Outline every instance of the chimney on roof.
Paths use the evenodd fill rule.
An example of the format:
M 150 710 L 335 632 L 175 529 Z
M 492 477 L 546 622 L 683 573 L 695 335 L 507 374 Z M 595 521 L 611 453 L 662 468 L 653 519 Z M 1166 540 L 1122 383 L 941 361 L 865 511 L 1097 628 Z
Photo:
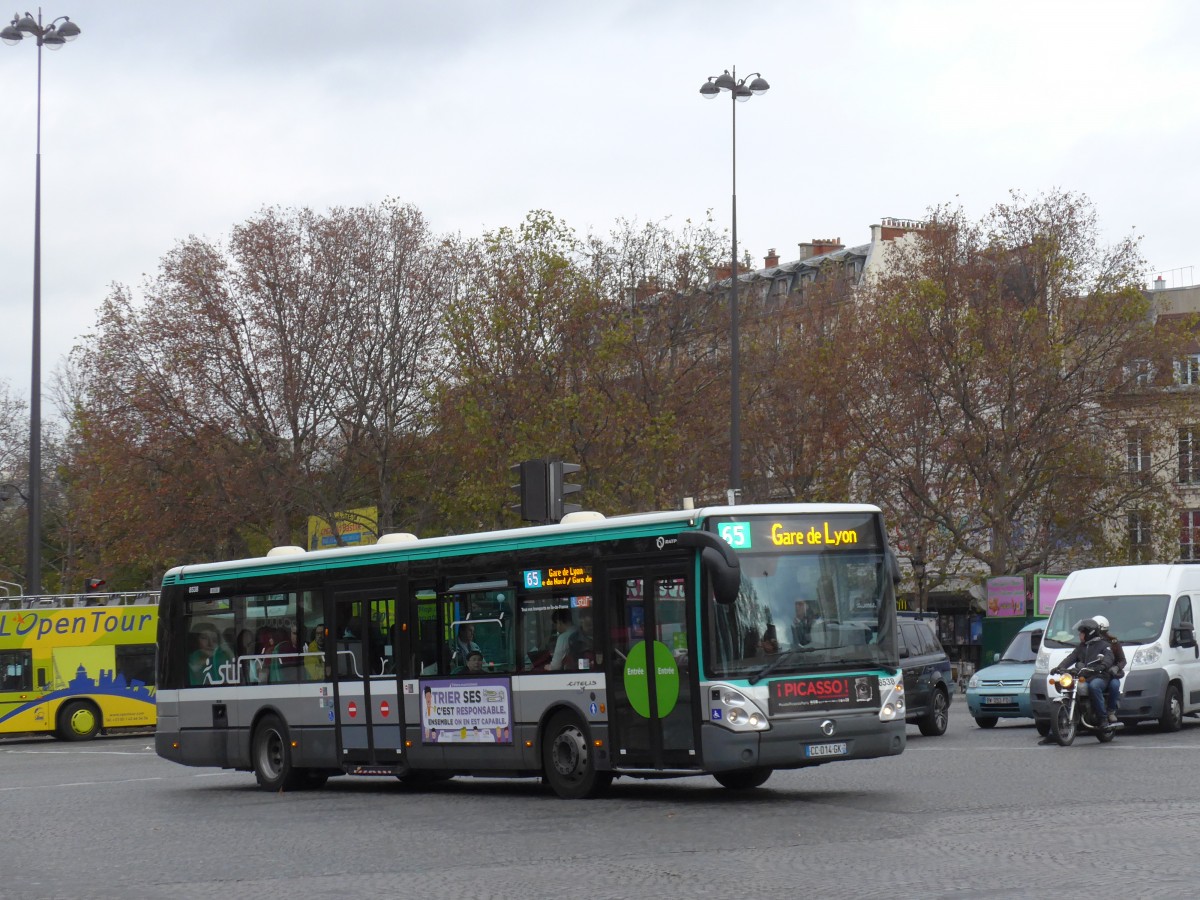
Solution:
M 830 253 L 844 248 L 839 237 L 832 239 L 820 239 L 814 238 L 811 242 L 799 244 L 799 249 L 800 259 L 803 260 Z
M 767 256 L 764 259 L 764 268 L 773 268 L 779 266 L 779 257 L 775 248 L 771 248 L 768 252 Z
M 1165 288 L 1165 280 L 1160 274 L 1155 280 L 1153 284 L 1154 290 L 1161 290 Z
M 879 225 L 872 225 L 872 243 L 877 243 L 883 241 L 890 241 L 900 237 L 910 232 L 922 230 L 926 227 L 926 223 L 915 220 L 891 217 L 883 217 Z

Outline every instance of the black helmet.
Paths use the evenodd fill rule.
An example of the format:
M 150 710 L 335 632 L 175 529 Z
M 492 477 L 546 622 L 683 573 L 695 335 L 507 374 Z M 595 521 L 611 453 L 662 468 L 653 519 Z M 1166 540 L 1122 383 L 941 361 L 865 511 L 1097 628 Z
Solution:
M 1085 640 L 1090 640 L 1098 635 L 1100 631 L 1100 626 L 1093 618 L 1085 618 L 1076 623 L 1074 630 L 1084 635 Z

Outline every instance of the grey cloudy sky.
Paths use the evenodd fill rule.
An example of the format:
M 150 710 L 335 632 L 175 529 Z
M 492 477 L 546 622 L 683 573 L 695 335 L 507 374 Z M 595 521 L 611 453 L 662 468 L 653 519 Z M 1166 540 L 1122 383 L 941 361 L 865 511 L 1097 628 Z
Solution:
M 1140 233 L 1149 276 L 1190 284 L 1200 257 L 1190 224 L 1198 193 L 1199 4 L 1183 0 L 1124 2 L 909 0 L 762 0 L 745 4 L 704 0 L 443 0 L 432 2 L 53 0 L 43 16 L 69 15 L 84 31 L 76 42 L 43 56 L 42 128 L 43 380 L 94 324 L 95 310 L 114 282 L 137 288 L 176 242 L 192 234 L 218 239 L 265 205 L 326 207 L 398 199 L 418 205 L 436 231 L 470 234 L 519 222 L 530 209 L 548 209 L 580 231 L 606 231 L 616 219 L 703 219 L 727 228 L 730 214 L 730 101 L 704 102 L 697 90 L 706 77 L 736 65 L 739 74 L 760 71 L 773 85 L 769 93 L 738 107 L 738 216 L 740 245 L 760 259 L 771 246 L 792 260 L 798 242 L 826 236 L 861 244 L 882 216 L 919 217 L 932 205 L 957 201 L 976 216 L 1017 188 L 1028 194 L 1059 187 L 1091 196 L 1109 240 Z M 29 42 L 0 49 L 0 172 L 0 378 L 20 397 L 29 391 L 37 49 Z

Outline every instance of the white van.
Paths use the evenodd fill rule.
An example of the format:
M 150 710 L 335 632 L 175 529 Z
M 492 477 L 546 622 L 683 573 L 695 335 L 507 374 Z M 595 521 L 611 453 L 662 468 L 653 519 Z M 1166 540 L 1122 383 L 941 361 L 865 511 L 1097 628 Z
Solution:
M 1040 732 L 1047 733 L 1052 707 L 1047 690 L 1046 675 L 1079 644 L 1073 627 L 1082 619 L 1103 615 L 1110 620 L 1110 633 L 1122 643 L 1127 661 L 1126 676 L 1122 682 L 1118 718 L 1127 724 L 1156 719 L 1162 731 L 1178 731 L 1185 715 L 1200 716 L 1200 651 L 1195 630 L 1196 611 L 1200 608 L 1200 562 L 1159 565 L 1139 565 L 1078 570 L 1067 577 L 1046 625 L 1031 684 L 1033 713 Z

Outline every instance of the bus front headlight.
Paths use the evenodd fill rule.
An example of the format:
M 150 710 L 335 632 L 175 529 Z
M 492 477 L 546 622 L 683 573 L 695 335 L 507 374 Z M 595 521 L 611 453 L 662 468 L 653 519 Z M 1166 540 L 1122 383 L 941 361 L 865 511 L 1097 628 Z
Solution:
M 879 714 L 880 721 L 887 722 L 903 719 L 905 715 L 905 705 L 904 688 L 902 679 L 897 678 L 896 682 L 884 697 Z
M 735 688 L 719 684 L 711 689 L 710 722 L 734 731 L 765 731 L 771 728 L 768 716 L 759 708 L 754 700 Z

